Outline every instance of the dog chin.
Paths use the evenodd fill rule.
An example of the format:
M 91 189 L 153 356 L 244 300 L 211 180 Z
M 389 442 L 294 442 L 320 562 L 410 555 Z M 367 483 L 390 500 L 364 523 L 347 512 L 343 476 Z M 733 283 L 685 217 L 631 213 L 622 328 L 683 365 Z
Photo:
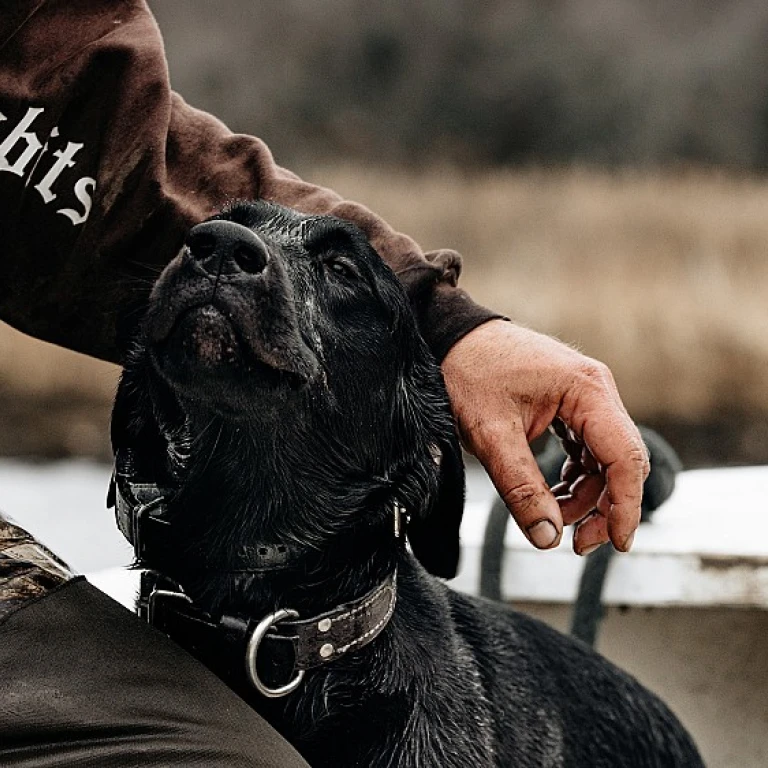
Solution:
M 161 375 L 182 397 L 207 404 L 211 410 L 227 415 L 247 412 L 266 395 L 280 399 L 302 389 L 309 383 L 309 379 L 296 373 L 276 368 L 260 360 L 241 340 L 231 321 L 216 307 L 209 305 L 186 310 L 177 319 L 168 335 L 163 339 L 150 344 L 150 356 L 155 367 Z
M 196 368 L 216 370 L 223 367 L 242 367 L 243 350 L 234 327 L 221 311 L 212 305 L 188 309 L 177 320 L 166 342 L 166 352 L 170 361 L 179 363 L 183 366 L 191 364 Z

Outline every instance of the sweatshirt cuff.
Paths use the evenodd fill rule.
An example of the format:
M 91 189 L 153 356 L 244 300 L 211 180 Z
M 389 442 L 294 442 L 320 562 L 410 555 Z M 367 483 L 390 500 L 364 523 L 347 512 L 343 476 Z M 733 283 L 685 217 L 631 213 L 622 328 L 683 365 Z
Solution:
M 441 363 L 451 347 L 465 335 L 480 325 L 492 319 L 504 319 L 503 315 L 475 303 L 465 291 L 446 283 L 437 283 L 432 289 L 416 299 L 415 308 L 421 332 L 437 361 Z

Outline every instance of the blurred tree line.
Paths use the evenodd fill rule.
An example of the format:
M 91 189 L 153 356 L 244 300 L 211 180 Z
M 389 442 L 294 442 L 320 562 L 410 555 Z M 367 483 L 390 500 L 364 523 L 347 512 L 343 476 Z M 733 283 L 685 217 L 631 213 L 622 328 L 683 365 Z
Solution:
M 151 3 L 165 38 L 174 86 L 188 101 L 219 116 L 235 130 L 263 136 L 284 164 L 310 164 L 336 158 L 411 165 L 443 160 L 484 165 L 581 161 L 612 165 L 658 165 L 693 161 L 749 170 L 768 167 L 768 4 L 763 0 L 521 0 L 388 0 L 384 3 L 361 0 L 155 0 Z

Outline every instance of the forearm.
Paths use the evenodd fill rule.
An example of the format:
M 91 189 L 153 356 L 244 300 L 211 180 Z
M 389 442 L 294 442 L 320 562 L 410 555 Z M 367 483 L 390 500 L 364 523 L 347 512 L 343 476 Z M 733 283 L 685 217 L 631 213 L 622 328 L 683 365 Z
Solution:
M 177 252 L 189 227 L 235 199 L 261 197 L 310 213 L 331 213 L 360 225 L 409 291 L 423 333 L 440 359 L 455 340 L 494 314 L 474 304 L 456 285 L 461 259 L 451 250 L 425 255 L 411 239 L 398 233 L 370 211 L 277 166 L 265 144 L 257 138 L 232 134 L 220 121 L 189 106 L 171 92 L 159 30 L 143 0 L 90 2 L 50 0 L 11 3 L 0 23 L 0 202 L 6 214 L 0 224 L 4 245 L 4 287 L 0 285 L 0 317 L 33 335 L 106 359 L 118 359 L 115 340 L 118 323 L 141 304 L 155 275 Z
M 200 174 L 199 158 L 208 158 L 209 182 L 220 191 L 210 197 L 214 202 L 210 210 L 200 210 L 195 218 L 199 220 L 214 212 L 228 199 L 259 197 L 308 213 L 329 214 L 352 222 L 362 229 L 378 252 L 398 276 L 408 292 L 422 331 L 437 359 L 442 359 L 454 342 L 481 323 L 499 315 L 475 303 L 457 284 L 462 268 L 461 256 L 454 250 L 442 249 L 425 253 L 413 239 L 396 231 L 383 219 L 361 204 L 346 200 L 332 190 L 303 181 L 295 174 L 277 165 L 265 143 L 254 137 L 233 134 L 221 123 L 210 115 L 189 106 L 175 93 L 169 135 L 177 139 L 184 137 L 188 143 L 177 148 L 181 155 L 174 164 L 173 173 L 183 174 L 174 180 L 177 195 L 194 186 Z

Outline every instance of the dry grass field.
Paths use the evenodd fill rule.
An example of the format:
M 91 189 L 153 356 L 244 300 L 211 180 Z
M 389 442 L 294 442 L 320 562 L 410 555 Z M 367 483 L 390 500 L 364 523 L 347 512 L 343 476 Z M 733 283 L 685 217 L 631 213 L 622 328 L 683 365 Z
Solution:
M 692 439 L 713 441 L 703 454 L 726 460 L 768 460 L 768 181 L 694 170 L 664 173 L 529 169 L 466 175 L 450 167 L 415 172 L 336 166 L 305 171 L 305 175 L 375 209 L 397 228 L 414 236 L 425 247 L 454 247 L 465 255 L 463 284 L 479 300 L 534 328 L 553 334 L 610 364 L 633 416 L 656 425 L 674 425 L 684 441 L 685 425 L 694 428 Z M 0 328 L 0 453 L 105 454 L 107 406 L 115 385 L 116 369 L 25 338 L 6 328 Z

